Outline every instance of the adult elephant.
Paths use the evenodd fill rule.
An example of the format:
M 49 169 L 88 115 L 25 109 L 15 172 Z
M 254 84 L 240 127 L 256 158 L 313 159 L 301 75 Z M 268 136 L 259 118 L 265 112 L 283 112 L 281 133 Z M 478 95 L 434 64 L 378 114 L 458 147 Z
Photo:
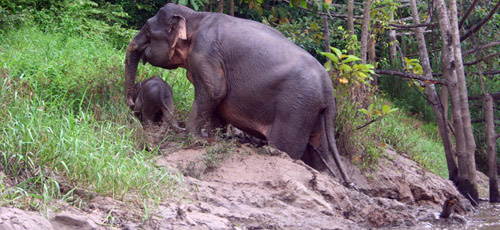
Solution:
M 294 159 L 310 159 L 315 153 L 333 174 L 333 161 L 335 161 L 346 185 L 351 183 L 345 171 L 336 146 L 334 135 L 334 93 L 331 81 L 323 66 L 311 55 L 291 42 L 278 31 L 263 24 L 218 13 L 197 12 L 183 6 L 170 3 L 162 7 L 156 15 L 148 20 L 137 35 L 132 39 L 127 49 L 125 70 L 126 74 L 125 92 L 127 104 L 132 107 L 134 103 L 132 97 L 138 63 L 141 59 L 155 66 L 168 69 L 185 68 L 189 79 L 195 87 L 195 97 L 186 125 L 189 132 L 197 138 L 201 138 L 201 129 L 208 123 L 214 128 L 228 123 L 259 138 L 267 140 L 270 145 L 289 154 Z

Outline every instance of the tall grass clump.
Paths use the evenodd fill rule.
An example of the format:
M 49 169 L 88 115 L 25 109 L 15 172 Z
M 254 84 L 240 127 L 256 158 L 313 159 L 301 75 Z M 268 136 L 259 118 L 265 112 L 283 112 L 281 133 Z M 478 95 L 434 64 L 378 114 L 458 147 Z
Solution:
M 0 203 L 12 201 L 16 196 L 9 195 L 15 190 L 17 194 L 47 201 L 68 196 L 66 187 L 81 189 L 116 198 L 123 198 L 126 193 L 137 194 L 141 198 L 158 200 L 174 195 L 182 182 L 177 175 L 156 165 L 153 158 L 156 153 L 143 151 L 141 147 L 144 141 L 140 125 L 130 114 L 123 98 L 124 74 L 123 70 L 124 50 L 118 50 L 110 43 L 97 39 L 74 37 L 58 33 L 44 33 L 34 27 L 5 32 L 0 39 L 0 82 L 2 90 L 0 92 L 0 168 L 10 179 L 13 191 L 0 190 Z M 192 94 L 189 90 L 188 82 L 181 72 L 151 70 L 150 65 L 140 68 L 139 76 L 147 77 L 154 72 L 170 82 L 176 92 L 179 104 L 188 106 Z M 1 188 L 5 187 L 0 177 Z M 181 92 L 184 88 L 189 92 Z

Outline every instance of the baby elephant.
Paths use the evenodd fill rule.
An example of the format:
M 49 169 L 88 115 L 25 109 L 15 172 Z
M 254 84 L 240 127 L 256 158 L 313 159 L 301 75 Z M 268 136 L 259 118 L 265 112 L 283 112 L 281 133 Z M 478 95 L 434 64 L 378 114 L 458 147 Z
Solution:
M 175 131 L 180 132 L 184 130 L 177 125 L 174 116 L 174 110 L 172 92 L 171 88 L 164 80 L 157 76 L 155 76 L 138 83 L 135 85 L 133 99 L 135 103 L 132 109 L 134 113 L 141 121 L 158 123 L 163 120 L 169 124 Z

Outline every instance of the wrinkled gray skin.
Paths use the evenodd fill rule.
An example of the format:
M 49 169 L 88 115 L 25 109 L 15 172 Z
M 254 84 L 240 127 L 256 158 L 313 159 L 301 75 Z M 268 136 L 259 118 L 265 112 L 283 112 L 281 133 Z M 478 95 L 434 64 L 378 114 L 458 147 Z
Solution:
M 323 162 L 333 174 L 334 160 L 345 182 L 350 185 L 350 181 L 345 171 L 336 146 L 334 135 L 334 93 L 331 81 L 323 66 L 311 55 L 291 42 L 276 30 L 263 24 L 218 13 L 197 12 L 183 6 L 170 3 L 162 7 L 156 15 L 148 20 L 137 35 L 132 39 L 127 49 L 125 69 L 126 75 L 125 89 L 127 105 L 134 105 L 132 94 L 138 64 L 141 59 L 155 66 L 168 69 L 185 68 L 188 72 L 187 77 L 193 83 L 195 90 L 195 98 L 187 122 L 187 128 L 191 135 L 201 139 L 201 130 L 205 128 L 212 129 L 223 126 L 228 123 L 256 137 L 266 140 L 272 146 L 287 153 L 294 159 L 302 159 L 307 162 Z
M 153 122 L 157 123 L 163 121 L 178 132 L 183 131 L 177 124 L 174 117 L 174 107 L 171 87 L 162 79 L 159 77 L 155 76 L 151 78 L 135 84 L 133 97 L 134 105 L 131 107 L 134 113 L 140 120 L 148 123 Z

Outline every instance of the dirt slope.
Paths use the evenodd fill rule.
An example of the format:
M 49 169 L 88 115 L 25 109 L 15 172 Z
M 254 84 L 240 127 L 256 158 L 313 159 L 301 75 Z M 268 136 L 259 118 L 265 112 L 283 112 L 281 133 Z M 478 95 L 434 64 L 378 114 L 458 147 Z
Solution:
M 45 222 L 31 213 L 22 214 L 23 210 L 3 208 L 0 214 L 0 229 L 112 229 L 194 229 L 364 229 L 393 227 L 409 229 L 425 227 L 427 222 L 435 222 L 445 200 L 449 197 L 458 197 L 466 210 L 471 205 L 459 195 L 452 183 L 420 168 L 415 162 L 388 149 L 378 164 L 378 171 L 362 173 L 354 166 L 346 162 L 348 172 L 356 184 L 357 190 L 345 188 L 334 178 L 324 172 L 319 172 L 300 161 L 294 161 L 285 154 L 268 148 L 254 148 L 247 145 L 225 149 L 221 153 L 207 152 L 207 147 L 175 148 L 167 142 L 156 162 L 161 166 L 182 173 L 183 188 L 186 192 L 183 200 L 163 202 L 149 212 L 150 220 L 143 222 L 141 211 L 132 209 L 125 203 L 105 197 L 96 197 L 79 209 L 63 204 L 59 205 L 59 211 L 53 212 L 49 218 L 49 222 Z M 22 225 L 12 225 L 19 222 L 26 223 L 35 223 L 36 228 Z
M 362 229 L 376 227 L 416 227 L 421 220 L 431 220 L 439 213 L 442 203 L 450 196 L 460 197 L 453 185 L 448 181 L 419 168 L 416 163 L 387 149 L 386 156 L 379 163 L 379 170 L 370 174 L 370 178 L 363 175 L 357 168 L 350 165 L 348 169 L 359 190 L 347 189 L 330 176 L 319 172 L 299 161 L 294 161 L 283 153 L 275 156 L 258 154 L 252 147 L 241 147 L 239 153 L 232 153 L 214 169 L 206 168 L 203 164 L 205 149 L 188 149 L 166 154 L 157 160 L 159 164 L 168 167 L 185 169 L 191 167 L 191 172 L 198 170 L 203 172 L 194 174 L 199 178 L 185 177 L 185 183 L 192 188 L 191 201 L 176 209 L 182 213 L 174 218 L 160 220 L 159 226 L 171 226 L 164 229 L 175 228 L 176 222 L 180 226 L 196 226 L 202 229 L 229 229 L 233 228 L 252 229 Z M 165 208 L 166 212 L 173 212 L 172 208 Z

